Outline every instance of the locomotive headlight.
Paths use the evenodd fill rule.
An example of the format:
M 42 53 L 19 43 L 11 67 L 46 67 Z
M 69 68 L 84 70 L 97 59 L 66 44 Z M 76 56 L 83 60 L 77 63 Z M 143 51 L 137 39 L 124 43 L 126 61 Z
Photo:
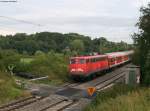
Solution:
M 71 72 L 83 72 L 84 70 L 80 68 L 76 68 L 78 69 L 71 69 L 70 73 Z
M 85 71 L 83 69 L 79 68 L 78 67 L 77 71 L 81 72 Z
M 71 69 L 71 72 L 74 72 L 75 70 L 76 69 Z

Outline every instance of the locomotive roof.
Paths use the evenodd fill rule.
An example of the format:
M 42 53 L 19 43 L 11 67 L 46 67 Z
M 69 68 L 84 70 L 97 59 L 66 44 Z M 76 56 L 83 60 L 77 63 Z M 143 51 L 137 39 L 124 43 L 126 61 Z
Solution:
M 121 52 L 117 52 L 107 53 L 105 54 L 109 57 L 115 57 L 120 56 L 129 55 L 133 53 L 133 51 L 125 51 Z
M 132 51 L 128 51 L 116 52 L 108 53 L 101 55 L 97 55 L 87 56 L 83 56 L 71 57 L 71 59 L 85 59 L 92 58 L 105 57 L 111 57 L 109 58 L 114 57 L 123 56 L 132 54 L 135 52 L 131 50 Z
M 71 59 L 85 59 L 94 58 L 103 57 L 107 57 L 107 55 L 93 55 L 91 56 L 83 56 L 71 57 Z

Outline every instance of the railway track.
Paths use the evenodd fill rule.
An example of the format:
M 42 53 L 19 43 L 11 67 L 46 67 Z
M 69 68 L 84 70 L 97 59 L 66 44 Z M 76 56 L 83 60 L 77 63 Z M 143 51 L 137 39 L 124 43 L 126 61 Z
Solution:
M 72 107 L 73 105 L 74 107 L 77 103 L 78 105 L 79 99 L 83 97 L 81 97 L 77 99 L 73 99 L 66 97 L 68 98 L 61 96 L 63 95 L 53 94 L 48 97 L 41 97 L 37 98 L 33 96 L 27 98 L 21 99 L 17 101 L 4 105 L 0 107 L 0 111 L 62 111 Z M 85 90 L 89 87 L 96 87 L 97 91 L 99 91 L 103 90 L 108 87 L 111 87 L 115 81 L 116 81 L 123 77 L 125 74 L 124 75 L 125 70 L 122 68 L 121 68 L 114 71 L 109 74 L 106 75 L 98 78 L 94 80 L 86 82 L 87 83 L 68 83 L 63 86 L 58 91 L 64 90 L 71 87 L 72 88 Z
M 62 86 L 63 87 L 57 90 L 57 91 L 65 89 L 65 88 L 74 87 L 81 85 L 83 83 L 66 83 L 66 84 Z
M 97 91 L 100 91 L 107 88 L 107 87 L 112 85 L 113 83 L 114 85 L 114 82 L 125 76 L 124 72 L 126 71 L 123 71 L 119 74 L 114 76 L 110 79 L 106 80 L 102 83 L 100 84 L 98 84 L 94 87 L 96 87 Z
M 113 75 L 108 78 L 98 82 L 96 84 L 92 85 L 92 86 L 96 87 L 97 91 L 101 91 L 105 89 L 105 88 L 112 87 L 113 86 L 115 81 L 117 81 L 124 76 L 125 76 L 124 70 L 120 70 L 118 71 L 113 73 Z M 80 105 L 78 104 L 77 103 L 80 101 L 78 100 L 73 102 L 69 102 L 71 101 L 66 102 L 65 101 L 66 105 L 62 102 L 55 106 L 51 107 L 48 108 L 50 109 L 44 110 L 42 111 L 63 111 L 64 109 L 64 111 L 68 109 L 71 109 L 72 106 L 75 106 Z M 61 106 L 64 105 L 61 109 L 60 106 Z M 77 104 L 78 105 L 74 105 L 76 104 Z
M 55 103 L 51 104 L 48 106 L 40 110 L 41 111 L 62 111 L 68 107 L 78 102 L 76 101 L 78 100 L 72 100 L 64 99 L 62 100 L 61 100 Z
M 124 73 L 124 71 L 121 71 L 113 75 L 107 79 L 105 81 L 105 79 L 95 84 L 96 88 L 99 84 L 101 84 L 104 83 L 102 84 L 109 82 L 114 82 L 114 78 L 118 77 L 120 74 Z
M 31 104 L 42 99 L 42 97 L 36 98 L 38 97 L 32 96 L 30 97 L 29 97 L 15 101 L 11 103 L 9 103 L 0 107 L 0 111 L 13 111 L 20 108 L 25 106 L 29 104 Z
M 75 109 L 76 111 L 81 110 L 77 108 L 80 107 L 80 108 L 83 106 L 79 105 L 84 103 L 79 103 L 78 104 L 79 100 L 73 101 L 69 101 L 69 99 L 66 103 L 65 101 L 66 104 L 63 103 L 65 102 L 62 102 L 56 105 L 45 110 L 41 110 L 44 111 L 69 111 L 69 109 Z M 95 87 L 96 87 L 96 89 L 98 92 L 110 87 L 111 87 L 115 84 L 113 83 L 118 80 L 124 76 L 124 73 L 123 75 L 121 71 L 120 74 L 121 75 L 116 75 L 112 77 L 114 78 L 109 79 L 99 83 L 100 84 L 97 83 Z
M 76 87 L 75 85 L 75 88 L 83 89 L 87 89 L 89 87 L 95 87 L 101 84 L 103 84 L 107 81 L 110 82 L 112 82 L 108 80 L 111 80 L 115 77 L 120 75 L 121 74 L 125 72 L 125 69 L 124 68 L 120 68 L 112 72 L 110 72 L 103 76 L 97 78 L 91 81 L 81 84 L 78 86 Z
M 101 82 L 97 83 L 95 83 L 97 84 L 93 86 L 97 88 L 95 89 L 99 92 L 105 89 L 112 87 L 115 83 L 114 82 L 119 80 L 120 79 L 125 76 L 125 72 L 124 74 L 125 71 L 121 71 L 119 72 L 110 79 L 110 78 Z M 64 110 L 53 110 L 56 111 L 70 111 L 67 109 L 75 109 L 77 111 L 81 109 L 81 107 L 83 106 L 79 105 L 83 103 L 78 103 L 78 100 L 77 102 L 70 105 L 67 105 L 67 106 L 62 109 Z M 48 111 L 52 111 L 50 110 L 45 110 Z M 80 108 L 78 108 L 79 106 Z

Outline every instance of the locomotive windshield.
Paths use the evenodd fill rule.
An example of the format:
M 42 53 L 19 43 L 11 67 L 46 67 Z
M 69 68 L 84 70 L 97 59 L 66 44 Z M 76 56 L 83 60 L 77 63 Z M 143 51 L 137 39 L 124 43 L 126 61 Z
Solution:
M 70 62 L 70 64 L 85 64 L 86 62 L 86 60 L 84 59 L 71 59 Z
M 86 62 L 86 60 L 85 59 L 81 59 L 79 60 L 80 64 L 85 64 Z
M 70 64 L 74 64 L 78 62 L 74 59 L 71 59 L 70 62 Z

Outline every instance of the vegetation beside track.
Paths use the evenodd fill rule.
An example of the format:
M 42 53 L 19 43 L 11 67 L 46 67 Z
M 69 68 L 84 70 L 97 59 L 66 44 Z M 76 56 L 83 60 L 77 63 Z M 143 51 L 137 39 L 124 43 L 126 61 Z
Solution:
M 14 99 L 21 97 L 29 96 L 30 94 L 26 92 L 18 86 L 17 85 L 15 82 L 14 78 L 10 76 L 12 75 L 8 74 L 10 73 L 0 72 L 0 104 L 2 104 L 8 102 L 9 102 Z
M 46 76 L 50 77 L 48 79 L 52 84 L 52 81 L 58 81 L 63 82 L 68 80 L 67 63 L 68 65 L 68 57 L 62 54 L 55 53 L 51 52 L 47 53 L 41 53 L 37 55 L 32 56 L 33 60 L 28 63 L 29 62 L 25 63 L 27 62 L 23 63 L 21 61 L 14 71 L 14 72 L 18 73 L 16 72 L 26 72 L 30 74 L 30 73 L 35 75 L 38 76 Z M 27 60 L 26 58 L 25 60 Z
M 55 83 L 53 84 L 61 83 L 67 81 L 68 81 L 68 75 L 67 68 L 69 60 L 69 57 L 66 55 L 59 53 L 55 53 L 52 51 L 46 53 L 39 51 L 34 55 L 30 56 L 31 55 L 26 55 L 20 54 L 12 50 L 1 50 L 0 53 L 0 71 L 6 72 L 4 71 L 6 71 L 10 73 L 12 72 L 17 73 L 17 74 L 21 72 L 21 73 L 25 73 L 28 75 L 34 75 L 37 77 L 46 76 L 50 77 L 48 78 L 49 82 L 45 81 L 43 81 L 41 82 L 48 83 Z M 11 71 L 10 69 L 9 66 L 13 67 Z
M 111 88 L 106 90 L 99 93 L 98 94 L 96 98 L 85 110 L 86 111 L 149 111 L 150 107 L 150 88 L 144 88 L 134 87 L 123 85 L 117 85 Z
M 141 68 L 141 73 L 142 71 L 141 77 L 141 81 L 142 85 L 150 86 L 150 1 L 147 6 L 141 8 L 140 11 L 141 15 L 138 22 L 136 26 L 138 27 L 138 30 L 141 30 L 137 33 L 134 33 L 133 37 L 135 49 L 135 53 L 133 61 L 135 64 L 140 66 Z

